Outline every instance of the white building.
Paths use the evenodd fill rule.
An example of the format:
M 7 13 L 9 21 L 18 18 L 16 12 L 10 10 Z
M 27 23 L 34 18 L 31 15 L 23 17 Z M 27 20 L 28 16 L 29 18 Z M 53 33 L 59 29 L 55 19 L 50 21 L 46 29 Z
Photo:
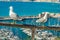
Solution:
M 11 1 L 9 0 L 0 0 L 1 1 Z
M 31 0 L 0 0 L 1 1 L 18 1 L 25 2 L 29 2 Z
M 59 2 L 59 0 L 0 0 L 1 1 L 16 1 L 27 2 L 33 1 L 38 2 Z
M 59 2 L 59 0 L 36 0 L 34 1 L 41 2 Z

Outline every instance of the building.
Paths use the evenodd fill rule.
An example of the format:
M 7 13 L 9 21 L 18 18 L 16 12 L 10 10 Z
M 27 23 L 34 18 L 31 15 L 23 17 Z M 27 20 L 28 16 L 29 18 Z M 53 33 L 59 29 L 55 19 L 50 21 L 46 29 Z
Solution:
M 29 2 L 31 0 L 0 0 L 1 1 L 20 1 L 25 2 Z
M 36 0 L 34 1 L 41 2 L 59 2 L 59 0 Z
M 59 2 L 60 0 L 0 0 L 1 1 L 16 1 L 27 2 L 33 1 L 38 2 Z

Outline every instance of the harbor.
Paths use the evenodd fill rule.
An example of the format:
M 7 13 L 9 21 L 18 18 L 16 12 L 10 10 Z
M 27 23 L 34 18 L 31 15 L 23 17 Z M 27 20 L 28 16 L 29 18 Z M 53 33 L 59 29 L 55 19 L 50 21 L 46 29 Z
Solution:
M 41 26 L 39 27 L 32 25 L 24 25 L 16 24 L 12 24 L 0 23 L 0 26 L 4 26 L 13 27 L 24 28 L 31 29 L 32 31 L 32 39 L 30 40 L 34 40 L 34 34 L 36 29 L 45 30 L 51 30 L 60 31 L 60 27 L 47 27 L 43 26 L 45 27 Z
M 53 25 L 44 26 L 39 24 L 39 26 L 38 25 L 31 25 L 31 24 L 17 24 L 17 23 L 3 22 L 4 21 L 4 19 L 1 20 L 1 22 L 0 22 L 0 26 L 14 27 L 13 28 L 15 27 L 15 28 L 22 28 L 23 29 L 23 32 L 26 32 L 27 33 L 27 35 L 30 35 L 32 37 L 31 40 L 35 40 L 35 38 L 36 38 L 36 40 L 40 40 L 40 38 L 37 35 L 39 34 L 35 34 L 37 28 L 38 30 L 53 30 L 58 32 L 60 31 L 60 26 L 58 25 L 57 26 L 55 25 L 54 27 Z M 37 20 L 40 18 L 45 17 L 44 15 L 47 15 L 45 13 L 48 13 L 48 12 L 43 12 L 43 14 L 40 15 L 39 13 L 39 16 L 34 16 L 32 17 L 32 16 L 23 16 L 24 17 L 24 19 L 18 21 L 23 21 L 23 20 L 30 20 L 30 19 L 33 19 L 33 18 L 36 19 L 36 21 L 35 22 L 37 21 L 38 22 Z M 49 16 L 48 19 L 49 17 L 57 18 L 60 17 L 60 16 L 57 16 L 57 14 L 49 14 L 50 16 Z M 7 20 L 7 21 L 10 21 L 10 20 L 13 21 L 13 19 L 12 20 L 10 18 L 7 19 L 5 21 Z M 51 39 L 51 40 L 55 40 L 56 37 L 54 37 L 52 36 L 54 39 L 51 38 L 49 40 Z M 41 39 L 41 40 L 43 39 L 46 40 L 44 39 L 45 37 Z M 22 17 L 19 17 L 19 18 L 22 18 Z M 49 33 L 46 33 L 50 35 Z M 2 17 L 0 17 L 1 19 Z M 5 18 L 4 16 L 3 18 Z M 30 30 L 29 32 L 28 30 Z M 47 40 L 48 38 L 46 39 Z M 41 17 L 41 16 L 43 16 Z M 27 17 L 29 17 L 27 18 Z M 29 29 L 27 30 L 27 29 Z M 45 19 L 44 19 L 45 20 Z M 59 20 L 58 20 L 59 21 Z M 39 21 L 40 22 L 40 21 Z M 42 22 L 42 21 L 41 22 Z M 21 23 L 21 22 L 20 22 Z M 26 31 L 25 30 L 26 30 Z M 41 36 L 41 35 L 40 35 Z M 37 36 L 37 37 L 36 37 Z
M 35 3 L 29 2 L 31 3 L 27 2 L 29 3 L 23 2 L 0 2 L 1 6 L 0 7 L 0 32 L 1 30 L 0 35 L 1 38 L 0 39 L 3 40 L 60 40 L 60 10 L 59 7 L 60 9 L 60 4 L 58 3 L 47 3 L 49 2 L 45 3 L 47 2 Z

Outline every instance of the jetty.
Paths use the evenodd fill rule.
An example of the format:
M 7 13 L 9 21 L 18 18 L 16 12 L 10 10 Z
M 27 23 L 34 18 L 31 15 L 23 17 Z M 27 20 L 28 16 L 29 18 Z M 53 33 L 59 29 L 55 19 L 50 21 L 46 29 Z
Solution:
M 19 16 L 19 19 L 25 19 L 36 18 L 41 18 L 38 16 Z M 0 20 L 10 20 L 12 18 L 8 17 L 0 17 Z
M 28 28 L 32 30 L 32 40 L 34 40 L 34 33 L 36 29 L 47 30 L 54 30 L 59 31 L 60 29 L 60 27 L 53 27 L 41 26 L 39 27 L 35 25 L 29 25 L 17 24 L 5 23 L 1 23 L 0 21 L 0 26 L 4 26 L 13 27 L 25 28 Z
M 45 30 L 51 30 L 60 31 L 60 26 L 59 25 L 57 26 L 39 26 L 35 25 L 23 24 L 15 24 L 3 22 L 0 22 L 0 26 L 5 26 L 10 27 L 14 27 L 18 28 L 16 27 L 21 28 L 28 28 L 32 30 L 32 40 L 34 40 L 34 34 L 36 29 Z M 42 17 L 38 16 L 19 16 L 19 19 L 29 19 L 33 18 L 31 19 L 37 18 L 37 19 Z M 12 18 L 8 17 L 0 17 L 0 20 L 10 20 Z M 58 16 L 56 15 L 52 15 L 49 17 L 58 18 Z M 60 18 L 60 15 L 59 16 Z
M 36 16 L 19 16 L 19 19 L 30 19 L 33 18 L 31 19 L 37 18 L 41 18 L 46 14 L 40 14 Z M 54 13 L 50 14 L 49 12 L 48 16 L 49 14 L 48 19 L 49 17 L 56 18 L 60 18 L 60 14 L 59 13 L 55 14 Z M 0 20 L 9 20 L 12 19 L 8 16 L 4 16 L 6 17 L 3 16 L 0 16 Z

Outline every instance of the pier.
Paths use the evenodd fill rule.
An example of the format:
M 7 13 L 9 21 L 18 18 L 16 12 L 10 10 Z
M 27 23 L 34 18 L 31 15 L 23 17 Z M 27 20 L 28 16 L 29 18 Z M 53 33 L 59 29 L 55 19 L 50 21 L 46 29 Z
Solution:
M 38 16 L 19 16 L 19 19 L 25 19 L 36 18 L 41 18 Z M 12 18 L 8 17 L 0 17 L 0 20 L 10 20 Z
M 39 29 L 43 30 L 41 29 L 48 30 L 58 30 L 56 31 L 60 30 L 60 27 L 52 27 L 46 26 L 42 26 L 38 27 L 40 26 L 30 25 L 26 25 L 20 24 L 16 24 L 4 23 L 0 23 L 0 26 L 8 26 L 13 27 L 11 26 L 15 27 L 24 28 L 31 28 L 29 29 L 35 28 Z
M 13 27 L 25 28 L 29 28 L 32 29 L 32 40 L 34 40 L 34 35 L 35 29 L 47 30 L 54 30 L 59 31 L 60 29 L 60 27 L 52 27 L 40 26 L 40 27 L 33 25 L 26 25 L 20 24 L 16 24 L 4 23 L 0 23 L 0 26 L 4 26 Z
M 49 25 L 51 26 L 40 26 L 34 25 L 22 24 L 13 24 L 5 22 L 0 22 L 0 26 L 6 26 L 10 27 L 23 28 L 28 28 L 32 30 L 32 39 L 30 40 L 34 40 L 35 35 L 35 31 L 36 29 L 45 30 L 51 30 L 60 31 L 60 25 L 56 26 L 57 25 L 53 26 Z M 19 19 L 24 19 L 22 20 L 27 19 L 35 19 L 33 18 L 37 19 L 42 17 L 36 16 L 19 16 Z M 0 17 L 0 20 L 10 20 L 12 18 L 8 17 Z M 57 15 L 53 16 L 51 17 L 57 17 Z M 59 16 L 60 16 L 60 15 L 59 14 Z M 58 19 L 58 21 L 59 21 L 59 20 Z
M 6 26 L 10 27 L 23 28 L 28 28 L 32 30 L 32 34 L 30 35 L 32 35 L 32 39 L 30 40 L 34 40 L 35 38 L 34 39 L 35 35 L 35 31 L 36 29 L 45 30 L 51 30 L 60 31 L 60 25 L 57 25 L 53 26 L 55 25 L 51 26 L 52 25 L 48 26 L 39 26 L 35 25 L 23 24 L 15 24 L 4 22 L 0 22 L 0 26 Z M 37 16 L 19 16 L 19 19 L 16 20 L 23 19 L 23 20 L 26 19 L 37 19 L 42 17 L 40 16 L 41 17 Z M 0 17 L 0 20 L 10 20 L 12 18 L 8 17 Z M 55 15 L 56 16 L 50 16 L 55 18 L 60 17 L 60 14 L 59 16 Z M 59 23 L 59 20 L 58 21 Z M 49 22 L 50 22 L 50 21 L 49 20 Z

